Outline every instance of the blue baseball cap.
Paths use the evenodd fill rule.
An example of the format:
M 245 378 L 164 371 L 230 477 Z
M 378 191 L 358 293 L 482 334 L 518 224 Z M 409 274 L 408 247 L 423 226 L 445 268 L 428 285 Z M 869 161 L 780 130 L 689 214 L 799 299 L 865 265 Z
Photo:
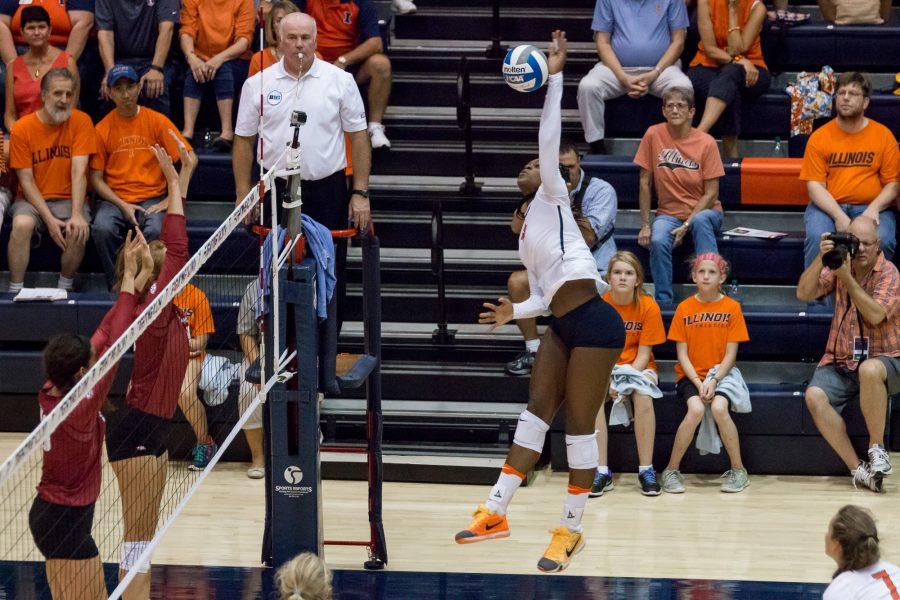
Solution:
M 123 78 L 129 79 L 137 83 L 140 79 L 135 69 L 130 66 L 122 64 L 117 64 L 112 68 L 111 68 L 107 76 L 107 86 L 111 87 L 115 85 L 117 81 Z

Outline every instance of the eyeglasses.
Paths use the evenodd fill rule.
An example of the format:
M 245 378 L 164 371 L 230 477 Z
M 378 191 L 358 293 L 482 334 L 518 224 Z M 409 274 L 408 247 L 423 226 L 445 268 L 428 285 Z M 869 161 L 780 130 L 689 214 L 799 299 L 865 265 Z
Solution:
M 664 105 L 664 108 L 668 111 L 683 110 L 687 110 L 689 107 L 687 103 L 683 102 L 669 102 Z

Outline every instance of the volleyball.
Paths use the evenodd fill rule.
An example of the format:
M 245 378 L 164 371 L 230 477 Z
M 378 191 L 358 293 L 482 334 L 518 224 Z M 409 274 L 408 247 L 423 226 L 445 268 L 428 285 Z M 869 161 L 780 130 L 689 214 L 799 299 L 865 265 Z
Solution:
M 520 45 L 507 53 L 503 63 L 502 71 L 507 84 L 516 91 L 523 92 L 532 92 L 541 88 L 547 82 L 549 70 L 546 58 L 540 50 L 533 45 Z

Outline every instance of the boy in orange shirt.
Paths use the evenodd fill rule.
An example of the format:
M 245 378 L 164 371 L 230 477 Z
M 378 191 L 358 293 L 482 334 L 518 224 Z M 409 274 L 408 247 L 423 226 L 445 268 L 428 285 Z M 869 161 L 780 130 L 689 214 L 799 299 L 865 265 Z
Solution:
M 638 477 L 642 495 L 657 496 L 661 491 L 652 463 L 655 432 L 655 415 L 652 398 L 662 396 L 657 387 L 659 379 L 657 366 L 652 352 L 653 346 L 666 342 L 666 336 L 659 306 L 644 289 L 644 271 L 639 259 L 631 252 L 619 251 L 610 260 L 607 273 L 610 289 L 602 298 L 620 314 L 625 327 L 626 340 L 624 349 L 612 372 L 610 391 L 610 398 L 616 401 L 619 391 L 629 396 L 622 399 L 631 401 L 633 408 L 634 429 L 637 446 L 639 465 Z M 600 408 L 596 424 L 600 464 L 589 496 L 597 497 L 613 488 L 612 475 L 607 465 L 607 435 L 604 409 Z M 623 384 L 634 391 L 629 392 L 621 387 L 617 390 L 618 380 L 626 380 L 620 374 L 627 370 L 635 376 L 641 374 L 636 386 L 633 378 Z M 653 395 L 637 391 L 638 385 L 646 391 L 654 391 Z
M 89 116 L 74 108 L 75 79 L 67 69 L 59 68 L 48 71 L 41 83 L 42 108 L 16 122 L 10 134 L 10 166 L 16 171 L 25 199 L 16 201 L 11 208 L 12 226 L 8 248 L 8 258 L 10 273 L 10 292 L 21 291 L 30 256 L 31 238 L 35 231 L 47 232 L 62 251 L 61 266 L 58 284 L 59 289 L 71 290 L 74 276 L 82 260 L 89 233 L 89 212 L 86 199 L 88 160 L 96 151 L 96 135 Z
M 181 309 L 188 333 L 190 348 L 190 356 L 178 402 L 180 408 L 195 433 L 197 440 L 192 452 L 192 462 L 188 468 L 197 471 L 202 471 L 207 465 L 218 448 L 208 431 L 208 424 L 205 409 L 197 394 L 201 371 L 210 334 L 215 332 L 214 322 L 208 299 L 204 292 L 192 284 L 187 284 L 180 294 L 173 299 L 173 304 Z
M 663 490 L 670 493 L 684 493 L 683 478 L 679 470 L 680 462 L 705 414 L 708 404 L 731 462 L 731 469 L 721 487 L 722 492 L 740 492 L 749 485 L 747 472 L 742 463 L 737 429 L 728 411 L 744 401 L 749 405 L 749 397 L 740 398 L 730 390 L 727 394 L 719 388 L 727 377 L 747 389 L 734 366 L 739 343 L 750 341 L 740 304 L 720 292 L 728 271 L 727 262 L 717 254 L 709 253 L 696 256 L 692 265 L 692 277 L 698 292 L 679 304 L 673 317 L 668 336 L 676 345 L 678 363 L 675 367 L 678 399 L 687 403 L 687 414 L 677 430 L 669 463 L 662 475 Z
M 893 206 L 900 187 L 900 154 L 897 147 L 897 141 L 887 127 L 866 117 L 864 113 L 869 104 L 871 93 L 871 82 L 864 73 L 849 72 L 841 75 L 837 84 L 834 103 L 837 117 L 812 134 L 806 148 L 799 179 L 806 181 L 810 201 L 805 212 L 806 236 L 804 250 L 805 267 L 809 267 L 818 254 L 822 234 L 837 231 L 846 231 L 852 218 L 862 215 L 868 217 L 878 224 L 878 234 L 886 259 L 892 260 L 896 244 L 896 217 Z
M 215 148 L 224 152 L 230 152 L 234 134 L 232 117 L 234 94 L 234 61 L 248 50 L 254 33 L 254 0 L 184 0 L 181 13 L 180 43 L 190 69 L 185 78 L 184 97 L 184 137 L 190 140 L 193 135 L 204 89 L 213 86 L 221 123 L 221 134 L 213 142 Z
M 140 79 L 135 69 L 127 65 L 115 65 L 106 77 L 109 94 L 116 108 L 96 125 L 98 151 L 90 161 L 90 174 L 92 186 L 99 197 L 95 210 L 91 231 L 108 284 L 111 288 L 115 280 L 116 253 L 123 242 L 126 229 L 137 226 L 148 241 L 158 240 L 167 206 L 167 187 L 165 178 L 152 150 L 154 144 L 164 147 L 174 162 L 179 160 L 178 140 L 185 144 L 192 164 L 182 165 L 182 172 L 187 169 L 189 179 L 197 159 L 188 143 L 181 137 L 173 123 L 165 116 L 147 107 L 139 106 Z

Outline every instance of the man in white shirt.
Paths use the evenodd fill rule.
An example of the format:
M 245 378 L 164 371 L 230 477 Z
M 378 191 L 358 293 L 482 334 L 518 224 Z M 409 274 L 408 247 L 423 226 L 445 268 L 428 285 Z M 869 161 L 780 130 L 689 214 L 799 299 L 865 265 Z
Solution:
M 255 144 L 258 136 L 265 169 L 285 170 L 284 150 L 292 140 L 291 114 L 298 110 L 306 113 L 307 121 L 300 129 L 301 168 L 303 212 L 330 229 L 345 229 L 348 219 L 363 232 L 368 228 L 371 220 L 368 194 L 371 154 L 364 104 L 352 75 L 326 62 L 316 59 L 316 22 L 305 13 L 292 13 L 281 20 L 278 38 L 282 60 L 245 81 L 241 94 L 232 157 L 236 189 L 236 202 L 240 203 L 250 191 Z M 345 284 L 346 243 L 339 243 L 336 261 L 338 320 L 340 326 Z M 352 191 L 348 194 L 344 170 L 346 166 L 345 133 L 350 140 L 353 169 Z M 288 193 L 286 178 L 276 178 L 279 205 Z

